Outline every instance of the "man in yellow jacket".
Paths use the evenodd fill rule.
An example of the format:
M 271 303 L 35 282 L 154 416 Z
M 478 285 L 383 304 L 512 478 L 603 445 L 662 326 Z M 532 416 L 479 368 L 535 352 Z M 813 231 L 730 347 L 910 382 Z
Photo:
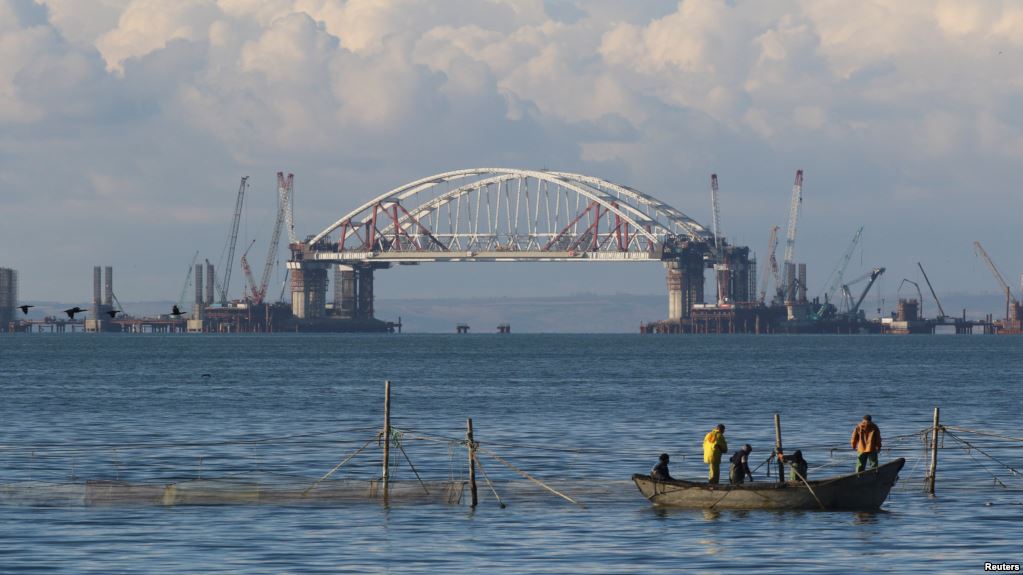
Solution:
M 851 439 L 851 445 L 858 453 L 856 472 L 858 473 L 864 471 L 869 460 L 871 467 L 876 469 L 878 466 L 878 453 L 881 447 L 881 434 L 877 425 L 873 423 L 870 415 L 864 415 L 862 420 L 854 429 Z
M 705 436 L 703 444 L 704 456 L 704 462 L 709 465 L 709 484 L 715 484 L 719 483 L 720 473 L 720 465 L 722 454 L 726 452 L 728 448 L 726 440 L 724 436 L 725 428 L 724 424 L 718 424 L 715 428 Z

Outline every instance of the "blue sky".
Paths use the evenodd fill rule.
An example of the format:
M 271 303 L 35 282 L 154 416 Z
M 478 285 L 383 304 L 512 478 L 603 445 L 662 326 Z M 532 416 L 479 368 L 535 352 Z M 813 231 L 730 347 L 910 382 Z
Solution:
M 825 1 L 729 2 L 507 1 L 318 0 L 0 0 L 0 265 L 20 270 L 22 299 L 90 300 L 92 265 L 114 265 L 119 300 L 176 299 L 193 252 L 217 262 L 226 239 L 239 176 L 249 175 L 251 186 L 239 245 L 257 239 L 251 260 L 261 267 L 272 222 L 276 171 L 295 172 L 295 218 L 300 237 L 318 232 L 357 205 L 398 185 L 430 174 L 475 166 L 552 168 L 601 176 L 654 194 L 705 224 L 709 220 L 708 176 L 719 173 L 724 235 L 763 253 L 771 224 L 785 227 L 792 179 L 797 167 L 807 172 L 796 259 L 809 263 L 811 293 L 819 289 L 860 224 L 865 226 L 863 246 L 851 268 L 886 265 L 892 291 L 902 277 L 918 279 L 915 263 L 922 260 L 935 284 L 943 291 L 994 292 L 994 281 L 972 252 L 972 240 L 980 240 L 1015 287 L 1023 267 L 1016 237 L 1021 209 L 1023 5 L 1012 2 Z M 448 265 L 384 271 L 376 286 L 382 297 L 598 293 L 663 293 L 664 273 L 660 266 Z

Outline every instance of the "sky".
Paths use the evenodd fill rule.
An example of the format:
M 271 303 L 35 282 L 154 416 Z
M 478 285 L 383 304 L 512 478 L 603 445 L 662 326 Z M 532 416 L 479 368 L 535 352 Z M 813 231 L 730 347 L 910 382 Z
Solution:
M 1023 4 L 1007 1 L 789 1 L 447 0 L 0 0 L 0 265 L 19 270 L 21 300 L 90 301 L 93 265 L 115 266 L 115 293 L 121 301 L 177 299 L 194 252 L 215 262 L 223 257 L 240 176 L 251 176 L 238 251 L 256 239 L 250 258 L 259 275 L 275 216 L 276 171 L 295 173 L 295 221 L 299 237 L 319 232 L 355 206 L 406 182 L 440 172 L 473 167 L 547 168 L 593 175 L 641 189 L 709 225 L 709 174 L 720 175 L 723 235 L 763 255 L 771 225 L 786 226 L 794 170 L 807 175 L 795 259 L 808 262 L 810 293 L 819 291 L 859 226 L 865 226 L 862 244 L 848 273 L 882 264 L 889 292 L 904 278 L 921 280 L 915 262 L 922 261 L 938 291 L 996 292 L 995 280 L 973 253 L 972 241 L 981 240 L 1013 287 L 1019 289 L 1023 258 L 1016 246 L 1023 196 L 1019 193 L 1023 155 Z M 665 293 L 664 270 L 656 264 L 433 264 L 379 272 L 376 289 L 379 297 L 566 295 L 577 293 Z

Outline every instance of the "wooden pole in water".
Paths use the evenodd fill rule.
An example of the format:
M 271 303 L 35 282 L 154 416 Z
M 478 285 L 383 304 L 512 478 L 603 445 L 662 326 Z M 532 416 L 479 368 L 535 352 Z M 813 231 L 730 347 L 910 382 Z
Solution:
M 774 414 L 775 438 L 775 445 L 776 453 L 782 452 L 782 440 L 781 435 L 780 414 Z M 778 467 L 778 482 L 782 484 L 785 480 L 784 475 L 784 465 L 780 457 L 778 457 L 777 465 Z
M 382 478 L 385 498 L 387 494 L 389 478 L 389 463 L 391 427 L 390 418 L 391 383 L 389 380 L 385 380 L 384 426 L 383 431 L 383 437 L 384 441 L 383 450 L 383 455 Z
M 940 410 L 939 406 L 934 408 L 931 442 L 931 455 L 930 466 L 928 475 L 927 490 L 929 494 L 934 495 L 935 491 L 936 471 L 937 465 L 938 443 L 938 436 L 940 429 L 939 420 Z
M 478 503 L 478 495 L 475 472 L 476 449 L 473 436 L 473 424 L 471 418 L 467 418 L 467 432 L 466 434 L 468 450 L 469 468 L 469 478 L 471 497 L 471 506 L 476 507 Z

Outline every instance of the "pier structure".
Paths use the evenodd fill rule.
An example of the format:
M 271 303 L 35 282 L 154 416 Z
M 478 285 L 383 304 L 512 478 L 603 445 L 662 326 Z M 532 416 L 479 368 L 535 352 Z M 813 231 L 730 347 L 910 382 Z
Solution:
M 111 318 L 109 312 L 114 309 L 113 272 L 113 266 L 93 266 L 93 298 L 89 316 L 82 321 L 83 330 L 87 332 L 120 331 L 119 326 L 110 323 Z
M 17 271 L 13 269 L 0 267 L 0 332 L 12 331 L 15 329 L 16 315 L 15 313 L 18 305 L 18 276 Z

